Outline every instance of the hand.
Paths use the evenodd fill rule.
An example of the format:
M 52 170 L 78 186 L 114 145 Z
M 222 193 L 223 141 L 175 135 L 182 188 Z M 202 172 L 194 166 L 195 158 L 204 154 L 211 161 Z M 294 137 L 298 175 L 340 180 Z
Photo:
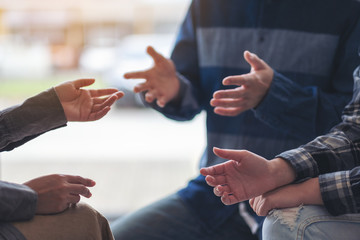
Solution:
M 221 201 L 226 205 L 234 204 L 260 195 L 288 183 L 292 182 L 295 178 L 295 174 L 291 167 L 282 159 L 277 159 L 269 161 L 253 153 L 242 150 L 230 150 L 214 148 L 214 153 L 219 157 L 232 160 L 217 165 L 201 169 L 200 173 L 206 177 L 207 184 L 214 187 L 214 194 L 221 197 Z
M 266 216 L 271 210 L 275 209 L 295 207 L 300 206 L 302 203 L 300 194 L 301 195 L 305 194 L 303 192 L 293 191 L 297 188 L 292 185 L 288 185 L 266 193 L 257 197 L 253 198 L 249 201 L 250 205 L 258 216 Z
M 250 73 L 236 76 L 229 76 L 223 80 L 223 85 L 234 85 L 239 86 L 233 89 L 216 91 L 213 95 L 213 98 L 210 102 L 211 106 L 215 107 L 214 112 L 219 115 L 226 116 L 236 116 L 249 109 L 257 107 L 267 93 L 272 81 L 274 74 L 273 70 L 261 59 L 254 54 L 245 50 L 244 55 L 245 60 L 251 65 L 251 69 Z
M 180 84 L 176 74 L 176 70 L 173 62 L 169 59 L 167 59 L 160 54 L 155 51 L 152 47 L 148 47 L 147 52 L 153 59 L 154 63 L 153 67 L 147 70 L 127 73 L 123 76 L 127 79 L 145 79 L 145 82 L 135 86 L 134 93 L 145 92 L 145 99 L 148 103 L 152 103 L 155 99 L 158 106 L 163 107 L 170 101 L 176 98 L 179 92 Z
M 23 184 L 26 185 L 32 189 L 38 194 L 37 206 L 36 214 L 52 214 L 61 212 L 67 209 L 71 204 L 77 204 L 80 200 L 80 196 L 83 196 L 87 198 L 93 196 L 87 187 L 91 187 L 95 185 L 94 181 L 90 179 L 79 177 L 81 176 L 61 175 L 57 175 L 49 175 L 37 178 Z
M 71 81 L 63 83 L 55 87 L 55 90 L 61 103 L 68 121 L 94 121 L 100 119 L 107 114 L 110 109 L 110 107 L 114 102 L 122 97 L 124 93 L 112 88 L 106 89 L 91 90 L 83 89 L 81 88 L 83 87 L 91 85 L 96 81 L 93 79 L 78 79 L 80 80 Z
M 250 205 L 258 216 L 266 216 L 272 209 L 276 209 L 297 207 L 303 204 L 308 205 L 323 205 L 319 185 L 318 178 L 313 178 L 298 184 L 293 184 L 284 186 L 251 199 L 249 200 Z

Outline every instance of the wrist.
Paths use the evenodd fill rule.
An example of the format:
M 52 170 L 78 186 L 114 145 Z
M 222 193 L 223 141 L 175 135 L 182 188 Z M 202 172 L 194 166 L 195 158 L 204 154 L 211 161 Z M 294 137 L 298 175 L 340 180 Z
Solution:
M 300 196 L 303 204 L 308 205 L 323 205 L 322 197 L 321 195 L 319 182 L 318 178 L 311 178 L 301 183 L 297 184 L 299 188 L 299 192 L 301 192 Z
M 295 172 L 291 165 L 288 162 L 281 158 L 276 158 L 270 161 L 270 166 L 272 174 L 274 177 L 274 183 L 276 188 L 292 183 L 295 180 L 296 176 Z

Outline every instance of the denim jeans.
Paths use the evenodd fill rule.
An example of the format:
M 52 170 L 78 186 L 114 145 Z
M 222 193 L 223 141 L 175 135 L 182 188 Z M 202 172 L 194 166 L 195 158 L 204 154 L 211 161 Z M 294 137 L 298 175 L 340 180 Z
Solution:
M 263 225 L 263 240 L 288 240 L 290 239 L 297 240 L 323 239 L 328 240 L 360 240 L 360 214 L 350 214 L 335 216 L 330 215 L 323 206 L 317 206 L 309 205 L 296 208 L 278 210 L 274 210 L 266 219 Z
M 198 218 L 191 213 L 177 194 L 174 194 L 157 202 L 119 219 L 110 225 L 116 240 L 225 240 L 229 239 L 248 240 L 258 240 L 258 238 L 252 234 L 249 227 L 236 211 L 234 215 L 217 229 L 210 230 L 205 228 Z

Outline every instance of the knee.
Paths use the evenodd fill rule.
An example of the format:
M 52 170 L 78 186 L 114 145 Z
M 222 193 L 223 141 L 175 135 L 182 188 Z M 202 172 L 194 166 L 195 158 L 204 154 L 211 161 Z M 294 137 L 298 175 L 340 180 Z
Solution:
M 96 210 L 89 205 L 84 203 L 80 203 L 72 207 L 68 210 L 70 215 L 79 222 L 86 223 L 85 225 L 89 226 L 90 227 L 92 226 L 107 225 L 108 223 L 107 219 L 101 214 Z
M 296 232 L 298 221 L 299 213 L 302 207 L 299 207 L 292 208 L 277 210 L 273 210 L 266 218 L 264 222 L 262 232 L 263 240 L 269 240 L 296 239 Z
M 82 236 L 86 236 L 90 235 L 99 237 L 95 239 L 113 239 L 109 224 L 106 218 L 96 210 L 87 204 L 81 203 L 74 207 L 69 210 L 75 221 L 79 223 L 77 231 L 82 232 Z

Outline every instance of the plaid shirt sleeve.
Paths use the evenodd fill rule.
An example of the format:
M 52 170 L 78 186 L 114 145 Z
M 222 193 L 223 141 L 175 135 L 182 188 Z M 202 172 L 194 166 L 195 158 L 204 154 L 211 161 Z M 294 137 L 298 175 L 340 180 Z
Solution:
M 319 176 L 319 183 L 321 191 L 322 199 L 326 208 L 330 213 L 334 215 L 338 215 L 348 213 L 358 213 L 358 207 L 359 203 L 356 203 L 356 201 L 352 187 L 352 183 L 350 175 L 350 171 L 341 171 L 337 172 L 324 174 Z
M 323 202 L 330 213 L 336 215 L 348 213 L 360 213 L 360 114 L 360 67 L 354 71 L 354 95 L 352 100 L 346 107 L 343 113 L 343 119 L 342 123 L 333 128 L 329 134 L 316 138 L 311 142 L 296 149 L 285 152 L 276 157 L 282 158 L 291 164 L 295 171 L 297 180 L 313 177 L 319 177 L 319 181 Z

